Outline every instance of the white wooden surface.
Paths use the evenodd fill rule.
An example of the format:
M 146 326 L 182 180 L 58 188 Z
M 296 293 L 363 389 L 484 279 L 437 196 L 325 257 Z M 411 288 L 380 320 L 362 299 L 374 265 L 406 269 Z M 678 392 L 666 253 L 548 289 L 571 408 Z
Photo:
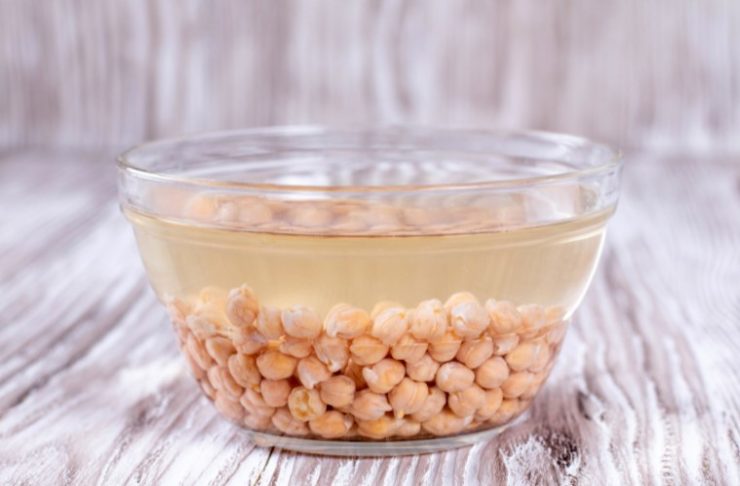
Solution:
M 219 418 L 195 387 L 179 357 L 172 331 L 145 280 L 130 231 L 116 207 L 111 152 L 20 150 L 0 154 L 0 484 L 345 484 L 349 485 L 404 484 L 740 484 L 740 166 L 737 159 L 659 159 L 645 155 L 628 158 L 622 203 L 610 230 L 607 247 L 597 275 L 569 335 L 554 374 L 535 404 L 529 421 L 488 442 L 470 448 L 429 455 L 381 459 L 323 458 L 254 447 L 237 428 Z
M 729 0 L 563 0 L 379 0 L 375 1 L 217 0 L 62 0 L 52 1 L 0 0 L 0 146 L 46 145 L 71 147 L 137 143 L 143 140 L 186 132 L 271 124 L 397 122 L 485 127 L 525 127 L 577 133 L 624 146 L 676 151 L 707 150 L 723 152 L 740 148 L 740 2 Z

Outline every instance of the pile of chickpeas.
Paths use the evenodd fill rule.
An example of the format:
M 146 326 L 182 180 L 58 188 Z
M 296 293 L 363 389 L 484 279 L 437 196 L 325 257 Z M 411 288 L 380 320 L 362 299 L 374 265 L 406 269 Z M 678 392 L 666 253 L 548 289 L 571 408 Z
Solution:
M 209 286 L 196 297 L 188 299 L 169 298 L 168 308 L 179 337 L 180 346 L 196 380 L 221 414 L 252 430 L 295 436 L 329 439 L 356 439 L 421 438 L 427 436 L 443 436 L 505 424 L 525 410 L 547 377 L 566 330 L 563 308 L 532 304 L 520 305 L 490 299 L 483 303 L 467 291 L 456 293 L 443 303 L 436 299 L 425 300 L 412 309 L 390 302 L 379 302 L 370 312 L 344 303 L 336 304 L 323 318 L 314 310 L 298 305 L 281 309 L 261 304 L 252 290 L 245 285 L 227 292 Z

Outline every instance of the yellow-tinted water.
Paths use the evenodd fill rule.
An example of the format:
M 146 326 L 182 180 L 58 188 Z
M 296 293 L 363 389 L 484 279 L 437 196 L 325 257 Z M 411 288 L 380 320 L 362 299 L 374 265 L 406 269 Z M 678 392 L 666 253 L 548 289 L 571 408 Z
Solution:
M 602 246 L 606 222 L 612 211 L 560 223 L 531 228 L 466 235 L 397 236 L 332 236 L 271 234 L 219 229 L 178 223 L 126 210 L 126 214 L 133 223 L 141 255 L 153 286 L 159 297 L 196 295 L 204 286 L 216 286 L 228 289 L 245 283 L 252 287 L 262 303 L 282 307 L 299 304 L 311 307 L 323 314 L 335 303 L 346 302 L 369 310 L 378 301 L 391 300 L 411 308 L 421 300 L 433 298 L 445 299 L 454 292 L 468 290 L 483 300 L 491 297 L 521 303 L 564 306 L 570 313 L 579 302 L 590 280 Z

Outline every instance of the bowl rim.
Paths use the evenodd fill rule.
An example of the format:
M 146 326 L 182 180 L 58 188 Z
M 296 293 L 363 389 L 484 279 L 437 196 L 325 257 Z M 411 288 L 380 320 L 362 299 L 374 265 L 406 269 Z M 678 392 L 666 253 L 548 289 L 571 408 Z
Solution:
M 177 183 L 215 189 L 284 192 L 361 193 L 371 193 L 449 190 L 514 189 L 558 183 L 584 178 L 594 178 L 611 173 L 619 173 L 623 165 L 623 153 L 603 143 L 595 142 L 585 137 L 550 131 L 518 129 L 496 130 L 492 129 L 443 127 L 431 125 L 312 125 L 304 125 L 276 125 L 228 130 L 206 131 L 185 135 L 152 140 L 131 147 L 120 154 L 116 159 L 117 168 L 122 174 L 156 183 Z M 472 182 L 420 184 L 375 185 L 307 185 L 221 180 L 155 171 L 136 164 L 133 159 L 159 147 L 184 143 L 194 143 L 230 136 L 256 137 L 263 136 L 280 136 L 289 140 L 292 136 L 344 134 L 382 134 L 388 132 L 414 134 L 452 134 L 484 136 L 503 139 L 518 136 L 534 137 L 553 144 L 575 144 L 584 147 L 601 150 L 605 153 L 603 160 L 583 167 L 547 175 L 524 176 Z

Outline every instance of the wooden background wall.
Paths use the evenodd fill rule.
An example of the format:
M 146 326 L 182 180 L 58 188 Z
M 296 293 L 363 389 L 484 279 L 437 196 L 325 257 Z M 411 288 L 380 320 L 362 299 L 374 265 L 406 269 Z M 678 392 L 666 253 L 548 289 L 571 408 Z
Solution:
M 0 146 L 117 146 L 184 132 L 281 123 L 403 122 L 458 126 L 529 127 L 585 134 L 629 148 L 638 147 L 671 152 L 740 150 L 740 2 L 729 0 L 564 0 L 472 1 L 450 0 L 383 1 L 157 0 L 0 0 Z

